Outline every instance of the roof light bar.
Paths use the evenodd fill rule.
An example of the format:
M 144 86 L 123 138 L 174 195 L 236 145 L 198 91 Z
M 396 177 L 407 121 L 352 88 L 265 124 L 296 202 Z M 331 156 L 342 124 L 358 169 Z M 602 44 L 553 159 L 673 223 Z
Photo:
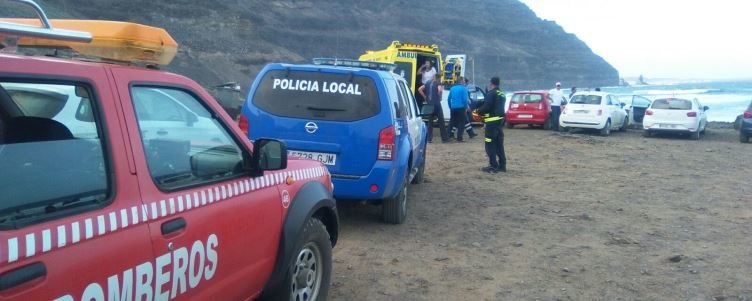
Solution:
M 351 67 L 373 69 L 373 70 L 392 71 L 396 68 L 396 65 L 388 63 L 366 61 L 362 61 L 350 59 L 324 58 L 314 58 L 312 62 L 316 65 L 323 65 L 338 66 Z
M 11 1 L 30 6 L 34 9 L 41 24 L 41 27 L 25 25 L 16 23 L 0 21 L 0 36 L 8 38 L 29 37 L 50 39 L 80 42 L 90 42 L 92 39 L 92 35 L 87 32 L 58 29 L 54 29 L 42 8 L 31 0 L 11 0 Z

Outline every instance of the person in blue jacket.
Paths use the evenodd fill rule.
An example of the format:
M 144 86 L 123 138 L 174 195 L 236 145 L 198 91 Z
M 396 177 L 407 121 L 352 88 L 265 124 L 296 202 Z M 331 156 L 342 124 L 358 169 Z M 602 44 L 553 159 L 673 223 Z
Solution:
M 456 138 L 457 142 L 463 142 L 463 131 L 466 119 L 467 112 L 469 111 L 469 94 L 465 84 L 465 78 L 461 76 L 450 89 L 448 99 L 448 103 L 450 110 L 450 128 L 457 128 L 457 136 Z

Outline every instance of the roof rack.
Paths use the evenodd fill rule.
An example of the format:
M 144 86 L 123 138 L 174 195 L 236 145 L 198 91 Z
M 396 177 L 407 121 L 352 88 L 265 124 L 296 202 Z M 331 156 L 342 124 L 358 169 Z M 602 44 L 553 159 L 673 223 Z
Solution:
M 6 44 L 16 45 L 15 41 L 20 37 L 30 37 L 81 42 L 90 42 L 93 36 L 87 32 L 58 29 L 53 28 L 44 11 L 33 0 L 9 0 L 11 1 L 27 5 L 33 8 L 36 13 L 38 18 L 41 23 L 41 27 L 32 26 L 10 22 L 0 21 L 0 37 L 13 40 Z
M 350 59 L 324 58 L 314 58 L 312 62 L 316 65 L 325 65 L 336 66 L 351 67 L 373 69 L 373 70 L 392 71 L 396 68 L 395 64 L 367 61 L 362 61 Z

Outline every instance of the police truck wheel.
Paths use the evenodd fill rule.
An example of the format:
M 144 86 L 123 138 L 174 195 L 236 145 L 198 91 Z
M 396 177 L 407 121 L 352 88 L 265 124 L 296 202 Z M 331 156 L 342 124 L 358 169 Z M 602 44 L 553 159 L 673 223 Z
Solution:
M 751 138 L 743 133 L 745 132 L 740 131 L 740 142 L 743 143 L 749 143 L 749 138 Z
M 691 133 L 690 134 L 690 139 L 693 140 L 699 140 L 700 138 L 700 132 L 698 129 L 698 131 Z
M 420 163 L 420 165 L 417 172 L 411 182 L 413 184 L 420 184 L 424 182 L 425 161 L 426 161 L 427 150 L 425 146 L 424 148 L 423 153 L 423 158 Z
M 643 137 L 648 138 L 649 138 L 653 135 L 652 134 L 650 130 L 644 130 L 643 133 Z
M 330 237 L 323 223 L 318 218 L 310 218 L 304 226 L 292 256 L 286 277 L 277 290 L 264 295 L 261 300 L 278 300 L 305 301 L 326 300 L 328 295 L 332 265 L 332 249 Z
M 405 180 L 403 186 L 397 196 L 390 198 L 384 200 L 382 207 L 382 217 L 384 222 L 394 224 L 401 224 L 405 222 L 406 216 L 407 190 L 408 184 Z
M 600 135 L 603 136 L 609 136 L 611 132 L 611 122 L 612 121 L 608 120 L 605 125 L 600 131 Z

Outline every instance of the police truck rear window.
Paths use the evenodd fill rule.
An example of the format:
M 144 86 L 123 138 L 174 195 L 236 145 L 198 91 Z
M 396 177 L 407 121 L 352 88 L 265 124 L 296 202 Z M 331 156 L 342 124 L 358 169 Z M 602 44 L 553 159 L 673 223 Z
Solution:
M 253 98 L 253 102 L 260 108 L 274 115 L 286 117 L 319 120 L 342 121 L 352 121 L 364 119 L 378 114 L 380 110 L 380 104 L 373 80 L 367 77 L 350 74 L 339 74 L 298 71 L 280 71 L 271 71 L 266 74 Z

